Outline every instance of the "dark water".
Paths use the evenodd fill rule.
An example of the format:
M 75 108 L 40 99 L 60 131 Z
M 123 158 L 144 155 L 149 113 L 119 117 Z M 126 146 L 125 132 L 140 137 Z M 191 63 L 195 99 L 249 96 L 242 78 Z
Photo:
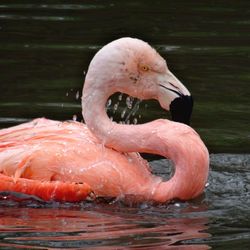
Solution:
M 204 195 L 193 201 L 183 203 L 176 201 L 169 204 L 158 205 L 146 204 L 125 204 L 118 201 L 94 203 L 67 204 L 51 203 L 45 203 L 16 195 L 10 198 L 5 194 L 0 194 L 0 249 L 24 248 L 39 249 L 55 248 L 104 249 L 207 249 L 211 247 L 215 249 L 249 249 L 250 239 L 250 155 L 211 154 L 211 169 L 209 183 Z M 158 160 L 151 163 L 155 173 L 162 176 L 167 176 L 169 172 L 169 163 L 165 160 Z
M 72 119 L 74 114 L 81 120 L 81 108 L 77 92 L 81 92 L 85 72 L 92 57 L 98 49 L 111 40 L 124 36 L 137 37 L 149 42 L 167 59 L 169 67 L 175 74 L 191 91 L 195 99 L 194 112 L 192 118 L 192 126 L 200 133 L 211 153 L 250 153 L 250 90 L 249 86 L 250 76 L 249 70 L 250 56 L 250 1 L 113 1 L 72 1 L 66 0 L 62 1 L 0 0 L 0 127 L 7 127 L 41 116 L 59 120 Z M 198 250 L 208 245 L 216 249 L 249 249 L 250 241 L 250 213 L 250 172 L 249 161 L 243 154 L 233 157 L 226 155 L 213 155 L 209 185 L 204 196 L 195 201 L 158 206 L 144 205 L 131 207 L 120 204 L 89 204 L 73 205 L 52 204 L 46 205 L 27 200 L 22 203 L 18 202 L 1 200 L 0 213 L 0 248 L 10 249 L 16 248 L 78 248 L 101 249 L 194 249 L 189 245 L 195 245 Z M 154 102 L 141 102 L 139 111 L 138 122 L 143 122 L 161 117 L 167 117 L 164 111 Z M 154 163 L 157 173 L 164 171 L 162 161 Z

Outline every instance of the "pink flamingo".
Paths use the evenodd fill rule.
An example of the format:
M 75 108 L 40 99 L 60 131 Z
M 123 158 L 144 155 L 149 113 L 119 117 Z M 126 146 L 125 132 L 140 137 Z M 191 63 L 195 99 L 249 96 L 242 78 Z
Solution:
M 192 99 L 189 92 L 182 84 L 169 70 L 164 59 L 151 47 L 146 43 L 140 40 L 131 38 L 121 38 L 110 43 L 102 48 L 94 57 L 89 66 L 84 85 L 82 99 L 82 112 L 86 125 L 78 122 L 63 122 L 48 120 L 43 118 L 0 131 L 0 190 L 16 191 L 36 195 L 46 200 L 53 199 L 57 200 L 76 201 L 85 199 L 91 190 L 97 196 L 120 197 L 134 196 L 136 200 L 151 200 L 159 202 L 165 202 L 175 198 L 186 200 L 194 198 L 202 193 L 208 177 L 209 161 L 208 151 L 197 133 L 190 127 L 182 123 L 161 119 L 140 125 L 122 125 L 111 121 L 106 114 L 105 106 L 108 99 L 114 92 L 122 92 L 141 99 L 156 99 L 164 109 L 171 111 L 174 120 L 188 123 L 192 108 Z M 161 155 L 171 159 L 175 165 L 175 174 L 170 180 L 164 181 L 159 177 L 153 175 L 148 164 L 137 152 L 143 152 Z

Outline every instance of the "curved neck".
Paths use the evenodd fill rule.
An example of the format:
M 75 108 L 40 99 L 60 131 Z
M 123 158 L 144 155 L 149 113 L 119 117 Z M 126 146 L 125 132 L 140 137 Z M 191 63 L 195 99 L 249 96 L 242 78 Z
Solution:
M 82 100 L 82 108 L 83 116 L 87 126 L 100 141 L 106 146 L 121 152 L 140 152 L 158 154 L 171 159 L 175 165 L 175 175 L 169 181 L 160 183 L 154 190 L 152 194 L 154 200 L 162 202 L 175 198 L 183 199 L 184 200 L 193 198 L 202 192 L 206 183 L 208 174 L 209 162 L 208 151 L 198 135 L 193 129 L 186 125 L 165 120 L 156 120 L 149 123 L 138 125 L 122 125 L 111 121 L 107 116 L 105 107 L 107 99 L 114 93 L 102 89 L 94 88 L 92 84 L 85 83 Z
M 119 124 L 110 120 L 106 112 L 106 103 L 108 99 L 113 93 L 111 92 L 104 92 L 97 89 L 90 89 L 84 88 L 82 100 L 82 112 L 85 122 L 88 127 L 97 138 L 106 146 L 114 149 L 121 152 L 138 152 L 151 153 L 162 154 L 162 152 L 155 152 L 155 147 L 153 151 L 152 149 L 153 145 L 151 141 L 148 140 L 149 133 L 152 133 L 152 126 L 149 126 L 150 123 L 138 125 L 129 125 Z

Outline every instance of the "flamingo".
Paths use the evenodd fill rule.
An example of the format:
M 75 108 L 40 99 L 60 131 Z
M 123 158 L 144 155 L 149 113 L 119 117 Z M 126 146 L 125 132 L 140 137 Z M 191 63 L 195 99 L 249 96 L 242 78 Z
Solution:
M 45 200 L 75 201 L 84 200 L 91 194 L 97 197 L 132 197 L 139 201 L 167 202 L 173 199 L 187 200 L 195 198 L 203 192 L 208 177 L 209 163 L 209 155 L 206 147 L 199 136 L 188 124 L 192 109 L 192 97 L 186 87 L 170 72 L 164 59 L 147 43 L 139 39 L 126 37 L 118 39 L 108 44 L 98 51 L 90 63 L 86 76 L 82 96 L 82 112 L 86 125 L 75 121 L 67 121 L 63 122 L 39 118 L 27 123 L 0 130 L 0 191 L 15 191 L 35 195 Z M 115 92 L 121 92 L 140 99 L 157 99 L 164 110 L 171 110 L 173 121 L 160 119 L 144 124 L 131 125 L 119 124 L 110 120 L 105 109 L 108 98 Z M 152 173 L 148 162 L 142 158 L 138 152 L 150 153 L 160 155 L 173 160 L 175 167 L 175 172 L 172 178 L 166 181 Z

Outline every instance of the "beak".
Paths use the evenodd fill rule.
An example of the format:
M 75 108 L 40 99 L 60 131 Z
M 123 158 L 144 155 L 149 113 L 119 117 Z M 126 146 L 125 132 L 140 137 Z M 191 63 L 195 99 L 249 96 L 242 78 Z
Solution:
M 189 125 L 193 107 L 193 99 L 191 95 L 190 96 L 186 95 L 185 95 L 178 97 L 173 100 L 170 105 L 170 110 L 171 116 L 173 121 L 180 122 Z
M 160 103 L 163 108 L 170 111 L 171 115 L 173 121 L 180 122 L 189 125 L 193 107 L 193 99 L 190 93 L 184 85 L 169 71 L 166 74 L 161 76 L 159 80 L 159 85 L 158 99 Z

